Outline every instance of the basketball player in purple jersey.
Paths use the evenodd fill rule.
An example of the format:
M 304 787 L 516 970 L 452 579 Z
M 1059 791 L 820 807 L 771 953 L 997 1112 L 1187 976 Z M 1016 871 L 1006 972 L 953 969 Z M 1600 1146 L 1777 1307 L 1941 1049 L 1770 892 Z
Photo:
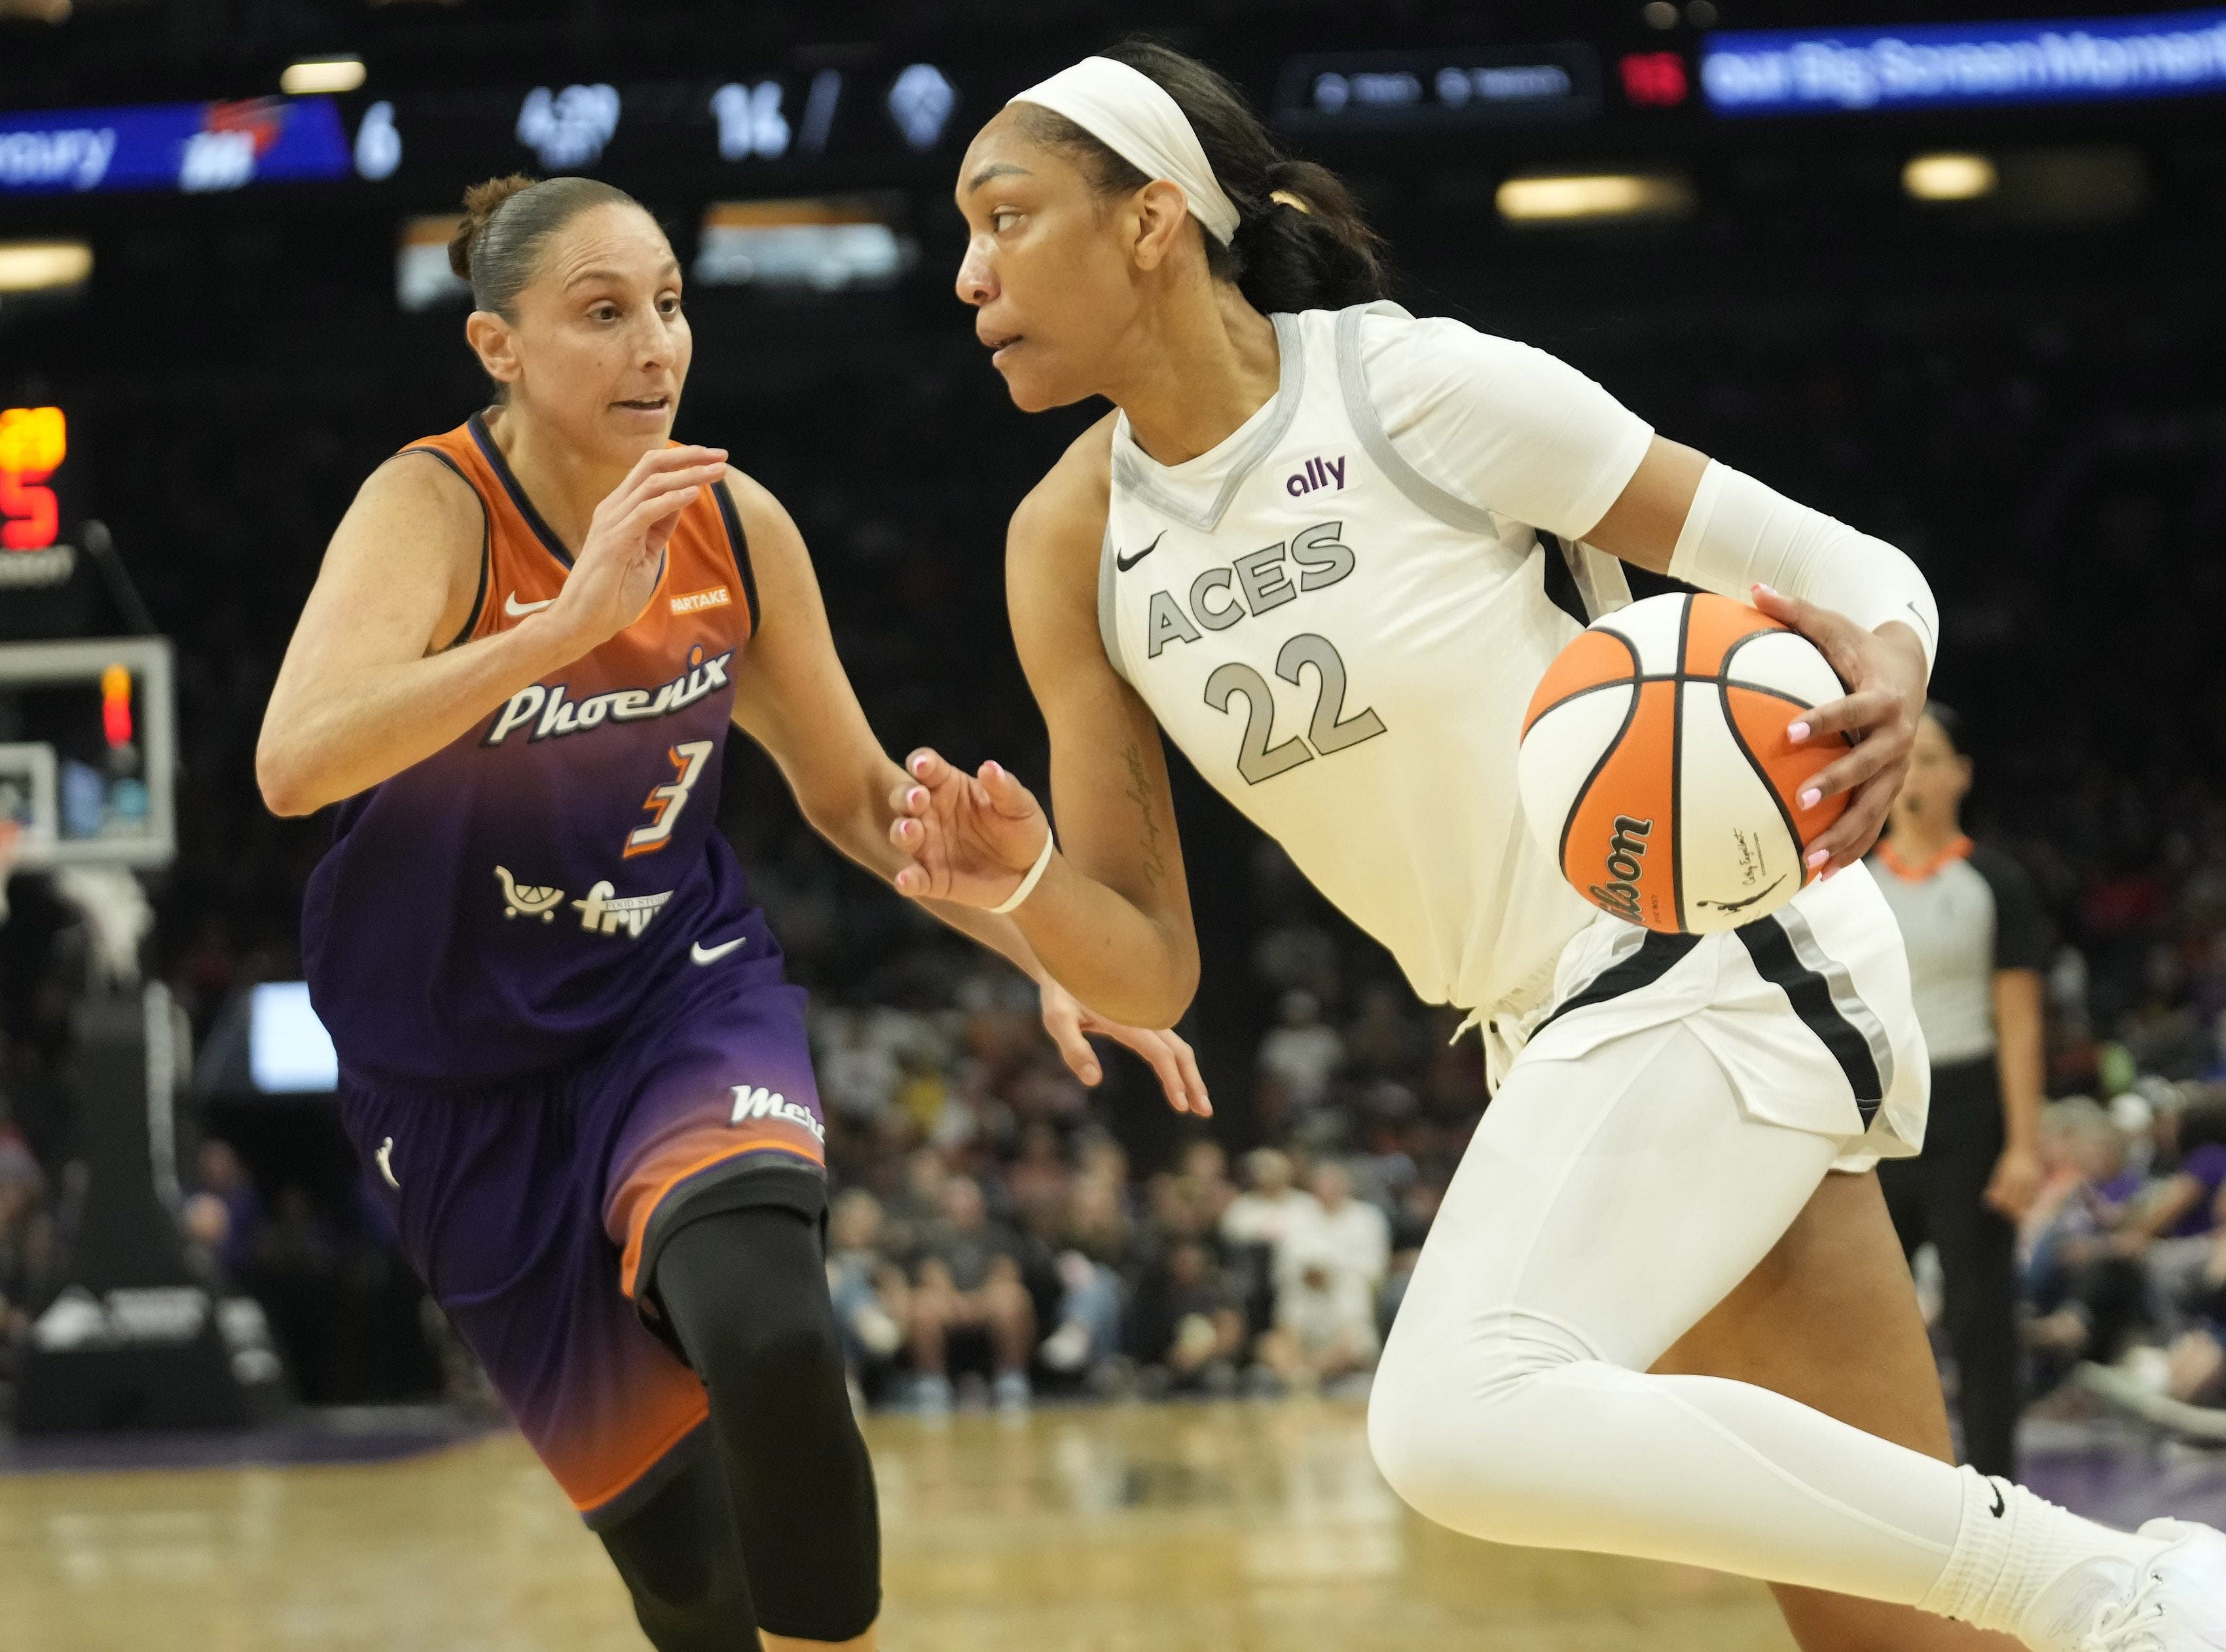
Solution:
M 413 444 L 372 473 L 336 533 L 276 684 L 258 753 L 264 797 L 282 815 L 340 804 L 333 846 L 313 875 L 303 909 L 305 972 L 341 1058 L 341 1116 L 423 1280 L 482 1362 L 526 1436 L 616 1561 L 650 1641 L 670 1652 L 874 1643 L 880 1592 L 871 1467 L 849 1407 L 820 1250 L 824 1132 L 797 988 L 711 816 L 730 718 L 773 753 L 817 829 L 885 879 L 906 863 L 887 836 L 899 771 L 874 740 L 836 656 L 805 546 L 780 505 L 714 450 L 668 440 L 691 356 L 678 264 L 656 222 L 622 191 L 580 177 L 478 186 L 451 257 L 475 293 L 467 333 L 500 399 L 455 430 Z M 1099 1077 L 1084 1032 L 1106 1032 L 1145 1056 L 1179 1109 L 1207 1110 L 1191 1052 L 1174 1035 L 1106 1025 L 1046 982 L 1046 1022 L 1084 1081 Z M 1036 975 L 1034 956 L 1005 916 L 949 905 L 938 916 Z

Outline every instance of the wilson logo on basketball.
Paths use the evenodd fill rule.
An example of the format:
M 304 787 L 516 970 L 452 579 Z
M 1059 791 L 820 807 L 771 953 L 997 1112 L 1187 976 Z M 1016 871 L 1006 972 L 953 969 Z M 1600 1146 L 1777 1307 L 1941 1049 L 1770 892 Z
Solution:
M 1647 851 L 1645 839 L 1652 830 L 1653 822 L 1619 816 L 1613 820 L 1614 832 L 1606 865 L 1609 883 L 1592 886 L 1587 892 L 1598 905 L 1634 922 L 1643 921 L 1638 885 L 1644 869 L 1642 861 Z
M 1807 881 L 1802 855 L 1844 810 L 1844 793 L 1803 804 L 1803 788 L 1848 745 L 1841 734 L 1792 738 L 1797 718 L 1847 690 L 1815 643 L 1762 613 L 1712 593 L 1650 597 L 1601 617 L 1568 642 L 1545 671 L 1527 711 L 1517 767 L 1523 810 L 1535 835 L 1578 893 L 1609 914 L 1658 932 L 1697 935 L 1727 931 L 1767 915 Z
M 670 602 L 671 612 L 677 616 L 729 605 L 732 600 L 729 589 L 722 586 L 674 596 Z

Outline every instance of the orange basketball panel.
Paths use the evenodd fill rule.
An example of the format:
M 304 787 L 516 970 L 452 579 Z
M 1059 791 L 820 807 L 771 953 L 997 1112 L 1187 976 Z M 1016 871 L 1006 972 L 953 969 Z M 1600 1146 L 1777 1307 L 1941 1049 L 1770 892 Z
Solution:
M 1788 629 L 1779 622 L 1746 605 L 1713 593 L 1700 593 L 1693 596 L 1686 631 L 1682 670 L 1695 676 L 1711 677 L 1721 674 L 1726 656 L 1737 643 L 1759 632 Z
M 1816 775 L 1850 747 L 1845 735 L 1829 735 L 1795 747 L 1788 738 L 1787 728 L 1802 708 L 1787 699 L 1743 687 L 1729 687 L 1723 690 L 1731 721 L 1746 749 L 1792 818 L 1804 848 L 1838 819 L 1848 802 L 1845 792 L 1823 797 L 1814 808 L 1803 809 L 1797 804 L 1798 792 Z
M 1541 715 L 1573 695 L 1608 683 L 1625 681 L 1639 674 L 1637 658 L 1627 640 L 1611 632 L 1587 629 L 1571 640 L 1549 667 L 1535 692 L 1522 724 L 1525 734 Z
M 1673 761 L 1678 686 L 1673 680 L 1642 683 L 1630 722 L 1571 808 L 1561 841 L 1561 868 L 1574 887 L 1601 909 L 1660 932 L 1676 932 L 1682 927 L 1676 875 Z

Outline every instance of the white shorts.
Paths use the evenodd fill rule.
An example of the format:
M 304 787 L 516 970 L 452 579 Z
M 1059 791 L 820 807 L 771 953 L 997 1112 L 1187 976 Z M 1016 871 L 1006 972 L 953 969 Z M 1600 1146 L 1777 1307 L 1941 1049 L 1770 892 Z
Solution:
M 1838 1139 L 1843 1146 L 1833 1169 L 1854 1172 L 1921 1150 L 1929 1102 L 1930 1064 L 1912 1005 L 1905 949 L 1896 920 L 1867 867 L 1858 864 L 1808 888 L 1768 918 L 1705 937 L 1657 934 L 1604 913 L 1570 939 L 1559 957 L 1551 1005 L 1532 1026 L 1516 1061 L 1576 1058 L 1606 1041 L 1678 1021 L 1692 1030 L 1730 1077 L 1745 1114 L 1773 1124 Z

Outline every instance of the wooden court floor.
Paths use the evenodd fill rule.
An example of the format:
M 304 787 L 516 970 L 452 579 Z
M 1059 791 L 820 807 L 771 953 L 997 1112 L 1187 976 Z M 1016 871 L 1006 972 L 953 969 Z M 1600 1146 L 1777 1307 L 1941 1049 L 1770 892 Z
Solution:
M 931 1428 L 907 1418 L 877 1419 L 868 1426 L 884 1503 L 887 1652 L 1787 1652 L 1791 1645 L 1760 1586 L 1689 1569 L 1483 1546 L 1428 1526 L 1405 1511 L 1372 1470 L 1358 1407 L 1290 1402 L 1042 1411 L 1019 1425 L 970 1415 Z M 399 1463 L 359 1466 L 0 1477 L 0 1652 L 639 1652 L 644 1646 L 615 1574 L 520 1441 L 504 1433 Z

